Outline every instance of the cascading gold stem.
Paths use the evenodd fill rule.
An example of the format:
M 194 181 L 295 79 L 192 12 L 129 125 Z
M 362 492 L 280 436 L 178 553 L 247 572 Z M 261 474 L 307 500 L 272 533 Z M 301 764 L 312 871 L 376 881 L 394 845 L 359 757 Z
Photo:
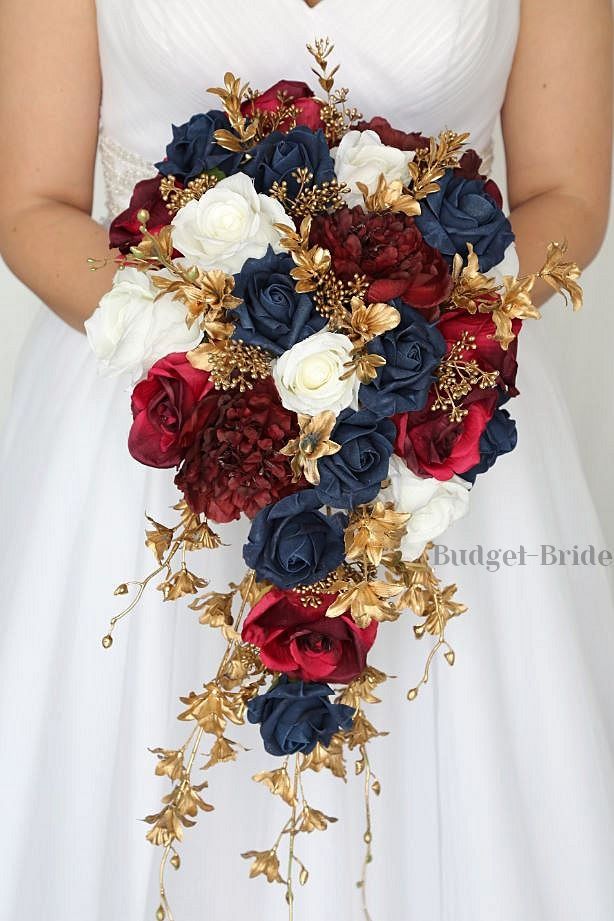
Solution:
M 156 914 L 156 921 L 175 921 L 172 912 L 166 893 L 165 884 L 165 873 L 168 859 L 171 849 L 170 844 L 165 847 L 160 864 L 159 875 L 159 887 L 161 903 Z
M 300 771 L 299 764 L 299 756 L 296 754 L 295 759 L 293 785 L 293 800 L 291 822 L 289 835 L 288 864 L 286 888 L 286 898 L 288 905 L 288 921 L 293 921 L 294 917 L 293 867 L 294 859 L 294 850 L 296 834 L 297 807 L 298 784 Z
M 368 866 L 372 860 L 372 836 L 371 805 L 370 801 L 372 773 L 369 758 L 364 744 L 360 749 L 362 758 L 364 763 L 364 784 L 365 814 L 366 826 L 363 838 L 366 846 L 360 883 L 362 907 L 365 921 L 371 921 L 371 917 L 368 909 L 367 898 L 367 876 Z
M 248 602 L 250 593 L 255 581 L 255 572 L 252 571 L 249 577 L 247 585 L 244 591 L 244 595 L 241 606 L 234 623 L 234 630 L 238 633 L 243 619 Z M 223 672 L 236 645 L 236 641 L 232 640 L 228 645 L 218 669 L 216 676 L 218 680 L 222 676 Z

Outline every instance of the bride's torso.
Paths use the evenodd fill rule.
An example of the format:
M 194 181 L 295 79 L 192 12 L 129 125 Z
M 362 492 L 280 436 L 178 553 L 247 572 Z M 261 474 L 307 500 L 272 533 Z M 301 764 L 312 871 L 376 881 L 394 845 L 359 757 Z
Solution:
M 99 43 L 103 82 L 101 122 L 106 170 L 115 188 L 110 203 L 114 209 L 121 205 L 131 181 L 142 177 L 145 165 L 161 158 L 171 135 L 171 124 L 186 121 L 193 113 L 219 106 L 219 100 L 205 93 L 208 86 L 219 85 L 225 72 L 230 70 L 261 90 L 283 77 L 315 83 L 304 44 L 317 36 L 327 36 L 335 42 L 340 84 L 351 89 L 350 101 L 368 118 L 382 114 L 396 127 L 435 135 L 444 128 L 471 132 L 471 146 L 487 152 L 503 98 L 517 38 L 520 0 L 371 0 L 323 0 L 312 9 L 302 0 L 225 0 L 218 4 L 180 0 L 98 0 Z

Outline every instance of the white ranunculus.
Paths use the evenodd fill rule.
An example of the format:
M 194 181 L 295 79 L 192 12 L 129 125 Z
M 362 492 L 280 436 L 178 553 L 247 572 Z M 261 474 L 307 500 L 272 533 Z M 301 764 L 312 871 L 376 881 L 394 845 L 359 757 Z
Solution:
M 390 485 L 380 493 L 381 500 L 394 502 L 397 511 L 411 514 L 407 527 L 407 532 L 402 541 L 401 548 L 403 559 L 410 561 L 415 560 L 423 551 L 427 543 L 443 534 L 451 524 L 465 515 L 469 505 L 470 484 L 456 475 L 446 481 L 441 481 L 434 478 L 422 478 L 415 475 L 400 457 L 392 455 L 389 471 Z
M 191 262 L 204 270 L 218 268 L 229 274 L 237 274 L 248 258 L 262 258 L 270 245 L 277 254 L 283 249 L 280 244 L 281 233 L 273 226 L 278 223 L 292 224 L 283 207 L 275 198 L 256 193 L 252 180 L 244 174 L 238 173 L 219 182 L 198 200 L 192 200 L 177 213 L 172 221 L 174 246 Z
M 335 161 L 335 172 L 338 180 L 347 184 L 351 191 L 344 197 L 349 207 L 363 203 L 363 194 L 358 190 L 357 181 L 365 184 L 370 192 L 374 192 L 379 178 L 382 173 L 388 182 L 395 180 L 407 180 L 409 176 L 408 163 L 413 157 L 413 153 L 401 150 L 383 144 L 376 132 L 369 130 L 362 132 L 352 129 L 343 138 L 337 148 L 330 152 Z
M 158 291 L 153 285 L 148 275 L 133 268 L 123 268 L 116 273 L 111 290 L 103 296 L 92 316 L 84 323 L 90 345 L 98 360 L 100 372 L 107 375 L 129 373 L 133 382 L 140 380 L 157 360 L 173 352 L 186 351 L 196 346 L 202 337 L 197 323 L 190 330 L 186 325 L 186 307 L 167 294 L 155 300 Z
M 360 383 L 355 373 L 345 380 L 340 379 L 347 370 L 343 365 L 351 359 L 352 341 L 345 335 L 331 332 L 325 328 L 294 345 L 274 362 L 272 373 L 283 405 L 287 409 L 312 416 L 329 409 L 337 415 L 344 409 L 350 406 L 357 408 L 357 396 Z

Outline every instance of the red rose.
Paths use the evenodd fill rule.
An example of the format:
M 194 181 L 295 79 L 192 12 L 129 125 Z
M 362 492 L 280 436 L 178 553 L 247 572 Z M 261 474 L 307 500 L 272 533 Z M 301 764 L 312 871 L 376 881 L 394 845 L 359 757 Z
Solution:
M 135 187 L 128 208 L 114 219 L 111 224 L 109 232 L 110 248 L 118 248 L 123 254 L 128 254 L 131 246 L 136 246 L 141 242 L 142 236 L 139 230 L 140 223 L 137 216 L 139 211 L 143 209 L 147 210 L 151 216 L 146 227 L 153 233 L 157 233 L 163 227 L 170 224 L 172 218 L 160 194 L 160 176 L 139 182 Z
M 132 396 L 132 411 L 134 420 L 129 435 L 128 445 L 131 455 L 142 464 L 158 468 L 168 468 L 180 464 L 194 427 L 194 413 L 199 402 L 213 387 L 209 373 L 193 368 L 187 360 L 185 353 L 172 353 L 154 364 L 145 379 L 135 386 Z
M 457 173 L 467 180 L 485 179 L 486 175 L 481 172 L 482 159 L 475 150 L 469 149 L 464 152 L 460 159 L 457 168 L 456 166 Z
M 491 315 L 487 313 L 470 314 L 463 310 L 451 310 L 443 313 L 436 327 L 444 338 L 449 347 L 460 338 L 465 331 L 474 337 L 476 348 L 465 353 L 468 360 L 475 359 L 482 370 L 489 371 L 500 371 L 498 385 L 512 397 L 518 396 L 518 391 L 516 387 L 518 334 L 523 324 L 519 319 L 512 320 L 512 329 L 516 337 L 506 350 L 502 349 L 499 343 L 493 338 L 496 331 Z
M 313 92 L 307 84 L 299 81 L 291 81 L 281 80 L 252 100 L 245 101 L 241 107 L 241 113 L 245 116 L 252 116 L 257 113 L 275 113 L 280 109 L 280 94 L 291 100 L 297 111 L 296 125 L 303 125 L 314 131 L 324 127 L 321 118 L 321 102 L 314 98 Z M 285 131 L 291 130 L 292 123 L 291 119 L 286 119 L 277 126 L 278 130 Z
M 360 131 L 370 130 L 375 132 L 380 138 L 383 144 L 394 147 L 406 151 L 414 151 L 420 148 L 428 148 L 430 139 L 418 133 L 407 133 L 397 129 L 392 128 L 389 122 L 384 117 L 374 117 L 368 122 L 362 121 L 356 125 L 356 129 Z
M 458 423 L 449 420 L 447 411 L 431 409 L 432 398 L 423 410 L 400 415 L 394 418 L 397 428 L 397 437 L 394 451 L 405 460 L 409 468 L 417 475 L 424 477 L 430 476 L 440 480 L 448 480 L 455 474 L 461 474 L 477 464 L 480 458 L 479 443 L 481 436 L 497 405 L 497 389 L 483 390 L 475 389 L 463 402 L 469 413 Z
M 445 301 L 451 291 L 451 279 L 448 265 L 441 255 L 425 242 L 413 219 L 401 213 L 367 214 L 357 205 L 353 209 L 343 208 L 331 215 L 318 215 L 313 220 L 311 240 L 330 251 L 334 270 L 339 279 L 350 281 L 355 274 L 364 275 L 370 283 L 366 298 L 371 302 L 386 302 L 398 297 L 417 309 L 433 308 Z
M 283 408 L 273 381 L 268 379 L 254 383 L 253 389 L 244 393 L 237 391 L 212 391 L 199 403 L 197 416 L 200 430 L 186 454 L 175 481 L 192 510 L 220 523 L 238 519 L 242 513 L 252 519 L 262 508 L 306 486 L 304 482 L 293 483 L 289 459 L 279 453 L 281 448 L 298 434 L 296 416 Z
M 243 641 L 258 646 L 263 663 L 267 668 L 304 681 L 325 681 L 348 683 L 363 672 L 367 655 L 376 638 L 377 624 L 374 620 L 366 629 L 360 629 L 348 613 L 335 618 L 327 618 L 325 613 L 338 596 L 331 594 L 323 595 L 321 604 L 316 608 L 303 605 L 295 592 L 272 589 L 251 610 L 245 622 L 242 633 Z

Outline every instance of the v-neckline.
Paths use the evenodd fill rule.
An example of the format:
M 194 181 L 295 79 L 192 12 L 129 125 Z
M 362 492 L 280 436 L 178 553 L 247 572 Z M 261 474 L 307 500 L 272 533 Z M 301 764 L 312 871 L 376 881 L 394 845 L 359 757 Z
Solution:
M 314 9 L 323 0 L 303 0 L 303 1 L 310 9 Z

